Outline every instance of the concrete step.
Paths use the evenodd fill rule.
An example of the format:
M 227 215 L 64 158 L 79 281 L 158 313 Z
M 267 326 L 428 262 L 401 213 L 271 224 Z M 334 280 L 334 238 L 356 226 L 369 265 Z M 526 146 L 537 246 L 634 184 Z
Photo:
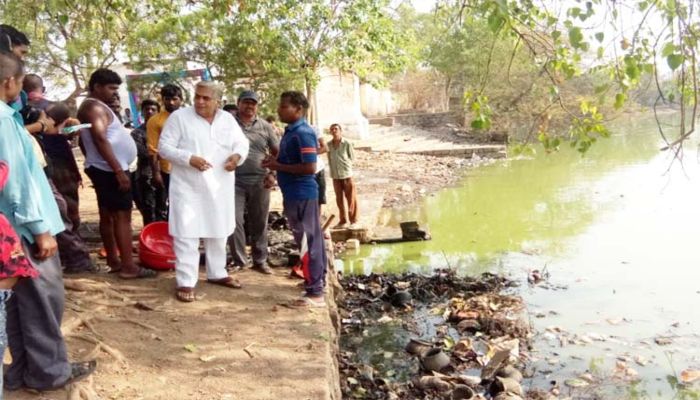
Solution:
M 373 151 L 386 151 L 410 154 L 418 154 L 438 156 L 455 156 L 469 158 L 474 156 L 500 158 L 506 157 L 506 145 L 476 145 L 447 134 L 442 134 L 418 128 L 414 126 L 398 125 L 388 127 L 372 124 L 370 128 L 370 137 L 363 140 L 354 140 L 353 143 L 358 150 Z
M 468 158 L 472 158 L 475 154 L 480 157 L 499 158 L 503 158 L 507 157 L 507 150 L 505 145 L 484 145 L 482 146 L 457 146 L 449 148 L 436 148 L 417 150 L 413 151 L 409 150 L 397 151 L 401 153 L 437 156 L 456 156 Z

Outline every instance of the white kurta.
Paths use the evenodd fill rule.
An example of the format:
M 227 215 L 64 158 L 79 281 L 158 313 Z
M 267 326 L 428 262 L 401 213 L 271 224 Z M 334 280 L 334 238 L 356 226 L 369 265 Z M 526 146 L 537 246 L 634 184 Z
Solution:
M 240 155 L 239 166 L 244 162 L 248 154 L 249 143 L 234 117 L 228 112 L 218 110 L 212 124 L 198 115 L 193 107 L 188 107 L 177 110 L 169 116 L 163 128 L 158 147 L 159 155 L 172 163 L 169 194 L 169 231 L 172 236 L 186 238 L 225 238 L 232 234 L 235 228 L 235 172 L 227 172 L 224 167 L 227 158 L 234 154 Z M 203 172 L 189 165 L 189 160 L 194 155 L 205 158 L 213 167 Z

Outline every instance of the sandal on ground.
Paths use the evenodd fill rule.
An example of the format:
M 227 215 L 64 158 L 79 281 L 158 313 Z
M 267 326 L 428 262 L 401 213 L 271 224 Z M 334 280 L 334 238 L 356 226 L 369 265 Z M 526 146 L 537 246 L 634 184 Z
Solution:
M 293 301 L 288 304 L 292 307 L 303 308 L 321 308 L 326 307 L 325 297 L 323 297 L 319 300 L 314 300 L 308 296 L 303 296 Z
M 289 277 L 292 278 L 304 279 L 303 268 L 300 264 L 298 264 L 291 269 Z
M 77 268 L 69 267 L 64 268 L 63 273 L 66 274 L 70 274 L 93 273 L 98 273 L 103 272 L 101 268 L 97 265 L 93 263 L 91 263 L 86 266 Z M 113 272 L 111 269 L 109 272 Z
M 84 379 L 90 375 L 96 370 L 97 364 L 97 360 L 90 360 L 92 361 L 80 362 L 74 362 L 70 364 L 71 368 L 71 374 L 69 378 L 64 385 L 75 383 Z
M 214 280 L 208 279 L 207 282 L 213 284 L 223 286 L 228 288 L 237 289 L 242 289 L 242 286 L 238 280 L 233 278 L 231 276 L 222 279 Z
M 135 274 L 124 274 L 120 268 L 119 275 L 118 275 L 120 279 L 129 280 L 136 279 L 153 278 L 157 276 L 157 272 L 155 270 L 147 269 L 140 266 Z
M 263 274 L 267 274 L 269 275 L 273 274 L 273 272 L 270 267 L 266 264 L 261 264 L 257 265 L 253 265 L 252 270 Z
M 184 287 L 178 287 L 180 288 L 176 288 L 175 295 L 177 299 L 178 300 L 182 302 L 194 302 L 196 299 L 194 288 Z
M 107 257 L 107 251 L 105 247 L 101 247 L 98 251 L 98 258 L 102 259 L 106 259 Z M 117 248 L 117 257 L 120 257 L 120 252 Z
M 228 263 L 226 267 L 227 272 L 232 273 L 234 273 L 242 271 L 244 268 L 245 267 L 238 265 L 233 264 L 235 263 Z
M 325 296 L 327 293 L 327 289 L 325 286 L 322 290 L 322 292 Z M 305 290 L 301 292 L 301 296 L 306 296 L 307 294 L 306 290 Z
M 67 386 L 81 381 L 91 375 L 96 370 L 97 364 L 97 360 L 90 360 L 92 361 L 80 362 L 74 362 L 70 363 L 71 372 L 70 375 L 66 381 L 54 387 L 44 388 L 29 388 L 41 391 L 39 392 L 57 390 Z

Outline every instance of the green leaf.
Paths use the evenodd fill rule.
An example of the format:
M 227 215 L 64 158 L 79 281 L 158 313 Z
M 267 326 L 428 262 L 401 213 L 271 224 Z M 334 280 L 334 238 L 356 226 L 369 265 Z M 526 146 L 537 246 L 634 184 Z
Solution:
M 667 57 L 667 63 L 671 70 L 675 70 L 680 66 L 681 66 L 684 60 L 684 57 L 680 54 L 672 54 L 668 56 Z
M 581 47 L 581 43 L 583 40 L 583 35 L 580 27 L 574 27 L 569 30 L 568 35 L 569 33 L 569 40 L 572 47 L 577 48 Z
M 68 23 L 69 19 L 69 18 L 67 15 L 63 14 L 58 16 L 58 20 L 61 25 L 65 25 Z
M 495 33 L 499 31 L 504 22 L 504 20 L 503 16 L 499 13 L 495 11 L 489 15 L 488 20 L 488 25 L 491 30 L 491 31 Z
M 625 60 L 626 67 L 625 68 L 625 72 L 627 76 L 630 80 L 635 81 L 639 79 L 641 72 L 636 59 L 626 55 Z
M 584 100 L 585 101 L 581 101 L 580 106 L 581 113 L 586 114 L 589 112 L 590 108 L 590 104 L 589 102 Z
M 508 11 L 508 9 L 507 0 L 496 0 L 496 2 L 499 8 L 502 13 L 507 13 Z
M 555 85 L 551 85 L 550 88 L 549 93 L 550 91 L 550 96 L 555 97 L 557 97 L 559 94 L 559 88 Z
M 623 93 L 617 93 L 615 97 L 615 101 L 614 106 L 616 110 L 618 110 L 622 108 L 627 98 L 627 96 Z
M 598 59 L 602 59 L 604 56 L 604 48 L 601 46 L 599 46 L 597 50 L 597 57 Z
M 594 35 L 597 41 L 599 42 L 603 42 L 604 38 L 604 34 L 603 32 L 599 32 Z
M 662 49 L 661 55 L 664 57 L 667 57 L 675 52 L 676 48 L 675 44 L 671 42 L 667 43 L 666 43 Z

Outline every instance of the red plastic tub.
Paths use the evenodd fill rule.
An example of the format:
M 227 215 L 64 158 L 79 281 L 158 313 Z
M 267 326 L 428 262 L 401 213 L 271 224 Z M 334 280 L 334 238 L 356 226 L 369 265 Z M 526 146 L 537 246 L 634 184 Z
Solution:
M 147 267 L 159 270 L 167 270 L 175 268 L 175 256 L 173 248 L 173 240 L 168 231 L 168 226 L 167 222 L 155 222 L 144 227 L 140 235 L 139 242 L 139 260 Z

